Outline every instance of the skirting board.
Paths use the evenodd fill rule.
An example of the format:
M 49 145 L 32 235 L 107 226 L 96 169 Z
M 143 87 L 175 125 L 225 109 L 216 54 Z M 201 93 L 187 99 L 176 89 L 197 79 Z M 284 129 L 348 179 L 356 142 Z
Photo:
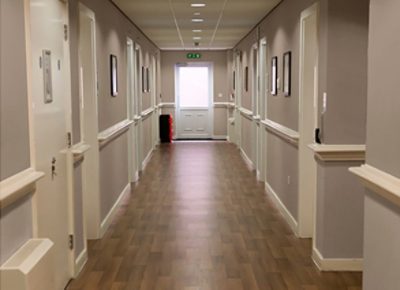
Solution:
M 295 235 L 298 236 L 298 223 L 294 218 L 286 207 L 282 202 L 275 191 L 273 189 L 266 181 L 265 186 L 265 188 L 267 193 L 271 198 L 273 202 L 283 216 L 285 220 L 288 224 L 292 230 Z
M 115 203 L 109 212 L 104 220 L 102 221 L 100 231 L 100 238 L 102 238 L 107 230 L 111 224 L 114 218 L 118 208 L 121 202 L 127 194 L 129 194 L 131 190 L 131 184 L 129 183 L 124 189 Z
M 74 278 L 78 277 L 79 273 L 80 274 L 88 260 L 88 255 L 86 247 L 79 255 L 75 261 L 75 269 Z
M 227 140 L 228 138 L 228 136 L 222 135 L 213 135 L 212 138 L 214 140 Z
M 363 271 L 363 259 L 342 259 L 324 258 L 318 250 L 319 249 L 313 248 L 312 258 L 315 264 L 321 272 L 322 271 L 348 271 L 359 272 Z
M 241 147 L 240 149 L 240 153 L 245 162 L 251 169 L 251 170 L 255 170 L 254 164 L 253 163 L 250 158 L 249 158 L 245 152 Z
M 150 151 L 144 160 L 143 159 L 142 166 L 142 171 L 144 171 L 148 164 L 151 158 L 153 153 L 153 149 L 150 150 Z

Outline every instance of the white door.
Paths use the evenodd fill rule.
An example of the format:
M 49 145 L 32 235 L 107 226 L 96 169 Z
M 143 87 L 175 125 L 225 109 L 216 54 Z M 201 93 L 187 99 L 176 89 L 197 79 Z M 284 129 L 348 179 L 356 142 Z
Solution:
M 301 28 L 300 67 L 300 100 L 299 117 L 300 115 L 299 126 L 300 135 L 299 144 L 299 237 L 312 237 L 314 233 L 315 209 L 317 168 L 313 152 L 307 147 L 314 142 L 314 136 L 317 125 L 317 102 L 318 98 L 317 94 L 318 78 L 318 5 L 316 4 L 310 8 L 303 12 L 301 16 Z
M 51 0 L 31 0 L 30 5 L 30 33 L 31 45 L 30 50 L 31 62 L 30 73 L 32 110 L 34 158 L 36 170 L 45 172 L 45 177 L 38 182 L 34 209 L 35 219 L 35 231 L 37 236 L 51 239 L 54 243 L 54 269 L 56 290 L 63 289 L 71 277 L 71 252 L 69 248 L 69 205 L 67 175 L 67 158 L 70 158 L 67 143 L 67 130 L 70 125 L 67 121 L 67 116 L 70 117 L 70 106 L 69 67 L 68 52 L 63 49 L 69 49 L 63 32 L 68 18 L 68 8 L 64 2 Z
M 93 12 L 83 5 L 79 3 L 79 69 L 80 77 L 81 129 L 82 142 L 90 146 L 90 150 L 85 153 L 82 178 L 83 182 L 83 194 L 84 212 L 86 232 L 89 239 L 96 239 L 100 237 L 100 222 L 101 224 L 100 212 L 99 166 L 98 136 L 97 87 L 96 62 L 95 18 L 95 16 Z
M 178 139 L 206 139 L 212 137 L 212 117 L 211 113 L 213 85 L 212 82 L 212 64 L 189 64 L 187 65 L 178 65 L 176 68 L 176 80 L 177 110 L 177 114 L 178 118 L 177 122 L 177 135 Z

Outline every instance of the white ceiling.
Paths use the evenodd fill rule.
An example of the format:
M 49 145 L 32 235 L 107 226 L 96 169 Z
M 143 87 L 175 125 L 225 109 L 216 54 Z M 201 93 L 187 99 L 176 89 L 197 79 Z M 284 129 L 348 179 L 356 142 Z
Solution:
M 161 49 L 167 50 L 170 49 L 191 49 L 195 48 L 194 42 L 200 42 L 198 49 L 228 49 L 233 47 L 269 12 L 282 0 L 111 0 Z M 207 6 L 200 8 L 195 8 L 191 7 L 191 3 L 203 3 Z M 205 21 L 201 23 L 192 22 L 193 18 L 201 18 Z M 201 32 L 192 32 L 196 29 L 201 29 Z M 202 38 L 199 40 L 193 40 L 196 36 Z M 196 12 L 201 14 L 197 16 L 193 14 Z

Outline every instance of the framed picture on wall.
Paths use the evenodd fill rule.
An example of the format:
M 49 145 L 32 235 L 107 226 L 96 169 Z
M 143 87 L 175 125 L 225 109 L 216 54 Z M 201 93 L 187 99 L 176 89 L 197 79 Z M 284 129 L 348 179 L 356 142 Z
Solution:
M 289 51 L 283 54 L 283 91 L 285 96 L 290 96 L 291 94 L 291 52 Z
M 149 68 L 146 68 L 146 88 L 147 92 L 150 92 L 150 73 Z
M 249 72 L 248 67 L 247 65 L 245 68 L 245 91 L 248 92 L 248 86 L 249 78 L 248 80 L 249 76 Z
M 233 91 L 235 91 L 236 87 L 236 75 L 234 70 L 233 72 Z
M 110 55 L 110 82 L 111 92 L 111 96 L 116 97 L 118 94 L 118 70 L 117 57 L 114 55 Z
M 274 96 L 276 96 L 278 92 L 277 87 L 278 68 L 278 57 L 276 56 L 272 58 L 271 65 L 271 94 Z
M 141 69 L 142 71 L 141 70 L 142 82 L 142 92 L 145 93 L 146 91 L 146 77 L 145 68 L 143 65 Z

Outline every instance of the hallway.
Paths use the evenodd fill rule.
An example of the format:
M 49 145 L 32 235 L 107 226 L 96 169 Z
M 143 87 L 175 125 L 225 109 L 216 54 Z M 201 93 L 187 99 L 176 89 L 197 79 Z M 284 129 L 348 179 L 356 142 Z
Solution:
M 319 272 L 311 260 L 311 240 L 296 238 L 265 193 L 263 183 L 258 183 L 254 175 L 246 165 L 235 146 L 226 142 L 178 142 L 173 144 L 163 144 L 156 150 L 141 179 L 133 189 L 131 195 L 123 202 L 113 223 L 102 239 L 89 242 L 89 260 L 79 277 L 69 285 L 68 289 L 113 289 L 205 290 L 210 289 L 221 290 L 286 289 L 319 290 L 361 290 L 361 273 L 337 272 Z

